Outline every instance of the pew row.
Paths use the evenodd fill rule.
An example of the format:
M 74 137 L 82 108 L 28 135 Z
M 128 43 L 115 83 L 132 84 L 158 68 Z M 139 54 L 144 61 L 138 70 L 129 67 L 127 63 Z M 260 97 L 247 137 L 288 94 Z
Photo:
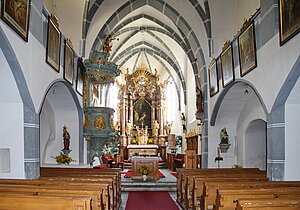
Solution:
M 0 194 L 0 209 L 11 210 L 21 209 L 40 210 L 40 209 L 47 210 L 54 210 L 52 209 L 61 210 L 69 209 L 74 210 L 92 210 L 91 206 L 92 198 L 87 196 L 55 196 L 33 195 L 27 195 L 5 194 Z

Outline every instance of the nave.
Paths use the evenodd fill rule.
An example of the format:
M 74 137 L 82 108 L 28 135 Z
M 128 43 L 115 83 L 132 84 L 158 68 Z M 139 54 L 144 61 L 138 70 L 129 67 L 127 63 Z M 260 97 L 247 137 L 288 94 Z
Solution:
M 69 168 L 45 167 L 41 169 L 41 177 L 35 180 L 15 179 L 4 179 L 0 180 L 0 209 L 31 209 L 35 210 L 40 209 L 73 209 L 80 210 L 103 209 L 107 210 L 114 209 L 136 210 L 189 209 L 239 210 L 244 209 L 271 210 L 289 210 L 300 209 L 300 181 L 269 181 L 266 175 L 266 171 L 255 168 L 217 168 L 205 169 L 185 168 L 177 169 L 175 173 L 170 173 L 169 169 L 161 169 L 161 172 L 165 177 L 155 181 L 151 180 L 132 180 L 128 176 L 126 179 L 127 170 L 123 171 L 117 168 Z

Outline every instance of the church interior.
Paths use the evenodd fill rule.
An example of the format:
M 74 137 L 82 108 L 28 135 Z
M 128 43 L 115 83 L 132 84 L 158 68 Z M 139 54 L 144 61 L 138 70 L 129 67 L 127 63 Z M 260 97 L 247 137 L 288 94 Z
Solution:
M 80 0 L 0 0 L 0 88 L 0 193 L 0 209 L 20 209 L 21 204 L 28 209 L 229 209 L 300 209 L 300 179 L 298 127 L 300 116 L 300 86 L 298 82 L 300 71 L 300 1 L 294 0 Z

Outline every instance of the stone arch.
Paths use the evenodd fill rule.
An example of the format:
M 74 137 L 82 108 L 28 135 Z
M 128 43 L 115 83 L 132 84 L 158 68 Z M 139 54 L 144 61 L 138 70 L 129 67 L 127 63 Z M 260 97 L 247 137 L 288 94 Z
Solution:
M 231 145 L 226 155 L 226 161 L 222 162 L 223 167 L 231 167 L 235 164 L 244 164 L 245 154 L 246 137 L 250 137 L 245 134 L 253 121 L 260 119 L 266 122 L 268 114 L 266 107 L 258 91 L 254 88 L 252 84 L 244 80 L 238 79 L 231 83 L 220 93 L 211 113 L 211 124 L 209 131 L 210 141 L 210 145 L 208 145 L 207 151 L 216 151 L 215 148 L 220 142 L 220 132 L 225 126 L 229 135 L 229 140 Z M 214 165 L 213 159 L 209 157 L 209 164 Z M 211 155 L 215 155 L 214 153 L 210 153 Z M 249 134 L 253 134 L 250 131 Z
M 299 56 L 289 73 L 277 96 L 273 105 L 270 113 L 268 117 L 267 133 L 268 139 L 268 155 L 267 159 L 268 177 L 272 180 L 284 180 L 284 176 L 286 160 L 285 158 L 286 154 L 286 137 L 285 128 L 286 130 L 285 119 L 286 115 L 285 110 L 285 106 L 291 92 L 294 88 L 299 78 L 300 74 L 300 56 Z
M 225 88 L 222 91 L 218 96 L 218 98 L 214 106 L 213 110 L 211 114 L 210 123 L 211 126 L 214 126 L 216 121 L 217 116 L 220 108 L 220 106 L 224 98 L 228 92 L 231 88 L 233 86 L 238 83 L 242 83 L 241 82 L 247 85 L 252 89 L 259 99 L 266 115 L 268 113 L 267 110 L 266 106 L 262 99 L 262 98 L 259 93 L 254 86 L 254 85 L 246 80 L 242 79 L 237 79 L 231 83 Z
M 4 57 L 3 58 L 7 63 L 15 82 L 16 82 L 17 90 L 20 96 L 20 100 L 22 104 L 23 122 L 23 126 L 24 132 L 22 137 L 24 146 L 24 170 L 22 175 L 15 175 L 21 177 L 19 178 L 24 178 L 24 173 L 26 179 L 34 179 L 39 177 L 39 161 L 38 138 L 39 124 L 37 115 L 35 109 L 22 69 L 14 51 L 2 28 L 0 26 L 0 48 L 2 51 Z
M 69 129 L 71 136 L 71 147 L 74 152 L 70 156 L 77 159 L 79 164 L 83 164 L 84 144 L 83 137 L 83 115 L 82 108 L 75 92 L 71 85 L 66 81 L 61 79 L 57 79 L 50 84 L 45 92 L 41 105 L 39 112 L 40 122 L 40 141 L 41 165 L 45 164 L 55 162 L 54 160 L 50 159 L 50 156 L 55 156 L 59 154 L 61 143 L 58 139 L 62 139 L 62 127 L 66 124 Z M 54 149 L 56 151 L 49 151 Z M 74 131 L 79 131 L 78 133 Z

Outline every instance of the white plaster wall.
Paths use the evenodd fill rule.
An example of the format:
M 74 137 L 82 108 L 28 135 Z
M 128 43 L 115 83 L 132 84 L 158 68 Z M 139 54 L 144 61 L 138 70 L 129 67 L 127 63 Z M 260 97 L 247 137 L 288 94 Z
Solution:
M 266 130 L 267 130 L 266 126 L 266 122 L 261 120 L 254 120 L 256 121 L 251 122 L 249 126 L 247 128 L 245 134 L 245 146 L 244 163 L 244 167 L 247 168 L 258 168 L 262 170 L 266 170 L 266 143 L 267 135 Z
M 212 31 L 214 46 L 214 54 L 216 58 L 221 52 L 224 42 L 228 40 L 232 40 L 237 33 L 240 29 L 245 18 L 250 18 L 260 6 L 260 0 L 221 0 L 223 1 L 215 0 L 210 0 L 209 3 L 211 13 Z M 211 63 L 209 59 L 208 64 Z
M 56 135 L 56 128 L 55 124 L 56 124 L 55 118 L 55 114 L 47 98 L 46 97 L 40 116 L 40 160 L 42 166 L 45 162 L 45 158 L 50 155 L 48 155 L 48 149 L 51 147 L 49 146 L 55 143 Z
M 51 82 L 57 79 L 63 79 L 63 67 L 60 68 L 60 73 L 54 70 L 51 66 L 46 63 L 46 50 L 34 37 L 30 32 L 29 35 L 28 43 L 24 42 L 19 36 L 2 21 L 0 21 L 0 25 L 4 31 L 15 53 L 19 63 L 22 68 L 23 72 L 30 94 L 31 95 L 36 112 L 39 112 L 43 98 L 45 94 L 46 90 Z M 79 100 L 81 104 L 82 97 L 76 93 Z M 76 85 L 73 85 L 73 88 L 76 88 Z M 40 27 L 42 30 L 42 25 Z M 74 89 L 75 93 L 77 91 Z
M 245 164 L 246 157 L 245 156 L 245 143 L 244 145 L 245 140 L 245 136 L 246 130 L 250 123 L 255 120 L 258 119 L 262 119 L 260 120 L 266 121 L 266 115 L 258 98 L 255 94 L 256 93 L 252 93 L 242 110 L 237 121 L 237 127 L 236 131 L 237 135 L 236 142 L 236 164 L 243 165 Z
M 300 111 L 299 113 L 300 107 L 300 83 L 299 78 L 295 86 L 291 92 L 287 100 L 285 107 L 285 180 L 300 180 L 300 171 L 299 162 L 298 158 L 300 149 L 299 138 L 299 127 Z
M 10 68 L 5 58 L 1 49 L 0 50 L 0 62 L 1 66 L 0 77 L 0 95 L 0 135 L 1 138 L 0 143 L 0 148 L 8 148 L 10 151 L 10 169 L 11 169 L 9 173 L 0 173 L 0 178 L 25 178 L 24 165 L 24 133 L 23 104 L 15 81 Z
M 73 159 L 77 161 L 70 164 L 79 164 L 79 135 L 78 130 L 79 122 L 77 109 L 68 90 L 64 84 L 60 83 L 56 83 L 49 91 L 47 95 L 47 100 L 49 104 L 46 103 L 45 109 L 43 111 L 42 119 L 45 124 L 41 124 L 41 129 L 40 127 L 42 133 L 41 137 L 44 137 L 44 139 L 40 139 L 41 145 L 45 145 L 44 148 L 41 148 L 41 152 L 45 152 L 45 154 L 41 154 L 41 156 L 44 156 L 44 164 L 55 163 L 55 159 L 51 158 L 51 156 L 58 156 L 63 148 L 63 126 L 66 125 L 68 129 L 67 129 L 71 137 L 70 142 L 70 150 L 73 150 L 69 155 Z M 51 136 L 47 135 L 51 132 L 55 132 Z M 55 109 L 55 112 L 51 111 Z

